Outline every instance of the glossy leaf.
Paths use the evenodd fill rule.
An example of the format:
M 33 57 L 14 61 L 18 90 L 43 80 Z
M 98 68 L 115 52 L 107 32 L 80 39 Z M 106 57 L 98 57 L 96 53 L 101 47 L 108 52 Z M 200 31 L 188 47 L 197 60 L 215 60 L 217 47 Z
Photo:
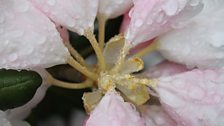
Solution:
M 42 79 L 39 74 L 35 73 L 37 72 L 22 70 L 23 71 L 9 70 L 0 70 L 0 109 L 7 109 L 19 106 L 24 104 L 29 100 L 31 99 L 36 90 L 40 85 L 42 83 Z

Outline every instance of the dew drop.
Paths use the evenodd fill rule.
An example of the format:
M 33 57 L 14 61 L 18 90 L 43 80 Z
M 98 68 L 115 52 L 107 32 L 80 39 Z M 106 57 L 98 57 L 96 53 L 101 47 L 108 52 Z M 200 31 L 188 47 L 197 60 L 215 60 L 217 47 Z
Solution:
M 40 39 L 38 40 L 38 44 L 40 44 L 40 45 L 44 43 L 44 41 L 45 43 L 47 38 L 45 36 L 41 36 L 37 39 Z
M 0 23 L 2 23 L 6 20 L 5 19 L 3 15 L 0 15 Z
M 163 6 L 162 5 L 162 9 L 166 12 L 165 13 L 170 16 L 176 15 L 174 14 L 177 12 L 178 8 L 177 1 L 175 0 L 166 0 Z
M 54 0 L 49 0 L 47 1 L 48 5 L 53 6 L 55 5 L 56 1 Z
M 185 82 L 181 79 L 176 78 L 173 82 L 173 84 L 176 88 L 181 89 L 187 88 L 186 87 Z
M 4 46 L 5 45 L 8 45 L 9 44 L 9 40 L 7 40 L 3 41 Z
M 18 57 L 19 56 L 15 53 L 11 53 L 13 54 L 10 54 L 8 58 L 10 59 L 8 60 L 12 62 L 15 61 Z
M 128 14 L 130 18 L 131 17 L 132 17 L 134 10 L 134 8 L 132 8 L 129 12 Z
M 198 5 L 200 1 L 198 0 L 191 0 L 189 4 L 192 6 L 197 6 Z
M 0 30 L 0 34 L 2 34 L 4 31 L 2 27 Z
M 26 2 L 22 4 L 18 4 L 18 6 L 16 6 L 17 11 L 21 12 L 25 12 L 28 11 L 30 6 L 29 3 Z
M 151 25 L 153 22 L 153 21 L 150 17 L 147 21 L 147 25 Z
M 123 0 L 116 0 L 115 2 L 118 4 L 122 4 L 123 2 Z
M 157 17 L 156 22 L 157 20 L 157 24 L 158 23 L 162 22 L 165 16 L 164 13 L 160 13 Z
M 28 55 L 32 53 L 33 51 L 34 50 L 32 46 L 29 46 L 26 50 L 26 54 Z
M 14 37 L 16 37 L 17 38 L 23 36 L 24 35 L 24 31 L 18 30 L 16 30 L 11 33 Z
M 43 9 L 44 12 L 48 12 L 49 10 L 48 6 L 44 6 Z
M 138 27 L 142 26 L 143 22 L 143 20 L 139 19 L 137 19 L 134 24 L 137 28 Z
M 74 21 L 72 19 L 68 19 L 67 21 L 67 25 L 70 27 L 74 27 L 75 25 Z
M 191 52 L 191 49 L 189 47 L 185 47 L 183 50 L 184 54 L 187 55 Z
M 204 92 L 201 88 L 197 87 L 191 87 L 191 88 L 188 95 L 190 96 L 188 97 L 191 97 L 193 99 L 199 100 L 203 99 L 205 93 Z
M 216 103 L 220 103 L 222 99 L 222 97 L 218 95 L 216 95 L 215 97 L 214 95 L 214 100 Z

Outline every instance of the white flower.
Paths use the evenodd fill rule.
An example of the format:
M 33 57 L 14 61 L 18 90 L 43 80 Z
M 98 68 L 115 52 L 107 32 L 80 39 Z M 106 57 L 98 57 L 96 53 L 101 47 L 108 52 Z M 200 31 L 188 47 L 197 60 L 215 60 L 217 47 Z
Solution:
M 4 112 L 0 110 L 0 126 L 30 126 L 27 122 L 15 119 L 12 119 L 8 117 L 7 113 Z

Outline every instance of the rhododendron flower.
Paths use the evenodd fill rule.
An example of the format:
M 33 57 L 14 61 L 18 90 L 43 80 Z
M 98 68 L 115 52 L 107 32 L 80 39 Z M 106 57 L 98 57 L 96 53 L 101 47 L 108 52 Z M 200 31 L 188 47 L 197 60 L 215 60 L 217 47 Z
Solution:
M 32 69 L 37 71 L 42 74 L 44 82 L 63 88 L 72 89 L 92 88 L 92 92 L 88 92 L 83 95 L 84 106 L 88 115 L 85 126 L 156 126 L 160 125 L 169 126 L 201 126 L 221 126 L 224 120 L 223 91 L 223 55 L 222 51 L 224 31 L 223 30 L 223 10 L 224 2 L 220 0 L 211 1 L 207 0 L 119 0 L 67 0 L 63 1 L 57 0 L 2 0 L 0 3 L 0 40 L 3 44 L 0 48 L 2 61 L 0 63 L 0 68 L 15 69 Z M 91 44 L 95 52 L 98 61 L 97 65 L 93 66 L 88 65 L 85 60 L 69 43 L 69 37 L 67 29 L 85 36 Z M 39 71 L 52 66 L 67 63 L 79 72 L 83 74 L 85 80 L 80 83 L 71 83 L 58 80 L 45 71 L 40 72 Z M 125 34 L 116 35 L 105 44 L 105 25 L 107 20 L 125 14 L 130 8 L 129 15 L 126 14 L 124 20 L 121 31 Z M 140 57 L 157 49 L 164 57 L 172 62 L 167 61 L 150 68 L 142 73 L 144 62 Z M 147 41 L 151 44 L 134 54 L 129 55 L 129 50 L 137 45 Z M 93 33 L 94 21 L 97 16 L 99 28 L 99 35 L 98 42 Z M 156 105 L 150 105 L 150 95 L 153 95 L 160 102 Z M 3 120 L 5 124 L 10 122 L 5 113 L 0 114 L 0 121 Z M 16 109 L 17 108 L 8 111 L 17 114 L 27 106 L 25 105 Z M 47 87 L 37 91 L 44 90 L 43 95 L 47 89 Z M 34 102 L 31 106 L 32 108 L 38 103 Z M 201 71 L 200 67 L 206 69 Z

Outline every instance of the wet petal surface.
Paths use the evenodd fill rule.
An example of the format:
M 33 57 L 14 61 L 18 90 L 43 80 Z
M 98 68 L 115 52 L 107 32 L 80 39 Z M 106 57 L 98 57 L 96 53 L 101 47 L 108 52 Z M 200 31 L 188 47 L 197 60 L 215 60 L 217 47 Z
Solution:
M 86 123 L 86 126 L 144 126 L 144 122 L 142 118 L 141 118 L 139 114 L 134 107 L 130 103 L 124 102 L 123 98 L 117 93 L 114 91 L 110 91 L 108 92 L 107 92 L 98 105 L 92 113 L 91 113 L 89 118 Z
M 49 17 L 56 23 L 61 25 L 74 32 L 76 32 L 81 35 L 83 35 L 84 34 L 84 30 L 86 30 L 89 28 L 91 28 L 93 30 L 94 21 L 97 13 L 98 5 L 98 0 L 31 0 L 35 7 L 39 9 Z
M 195 69 L 195 70 L 172 76 L 159 78 L 158 87 L 157 91 L 160 97 L 160 100 L 164 108 L 179 125 L 196 126 L 202 125 L 205 126 L 222 126 L 224 118 L 224 105 L 223 107 L 224 99 L 224 92 L 223 94 L 224 87 L 223 82 L 224 84 L 224 73 L 223 69 L 221 70 L 205 70 L 203 71 Z
M 187 65 L 189 69 L 194 67 L 205 68 L 218 68 L 223 67 L 224 61 L 224 53 L 223 55 L 224 47 L 224 23 L 223 25 L 224 19 L 224 9 L 219 7 L 220 6 L 224 7 L 223 1 L 217 2 L 222 5 L 217 5 L 213 2 L 209 1 L 202 13 L 192 20 L 186 27 L 175 30 L 164 35 L 159 39 L 159 49 L 163 56 L 168 59 L 172 61 Z M 216 8 L 214 9 L 213 5 L 216 5 Z M 208 19 L 209 16 L 209 21 Z
M 165 112 L 161 106 L 151 105 L 145 105 L 140 107 L 142 116 L 144 119 L 146 123 L 146 126 L 177 126 L 176 122 Z
M 132 0 L 99 0 L 99 8 L 98 13 L 101 14 L 105 15 L 108 18 L 114 18 L 121 15 L 129 10 L 130 8 L 133 4 Z
M 125 38 L 134 45 L 136 45 L 140 43 L 151 39 L 173 28 L 172 25 L 173 25 L 180 22 L 184 22 L 200 12 L 200 11 L 203 7 L 202 3 L 198 2 L 194 3 L 193 5 L 191 0 L 134 0 L 134 6 L 130 12 L 129 11 L 129 15 L 131 19 L 129 27 L 126 32 Z
M 59 34 L 56 29 L 54 24 L 46 17 L 40 12 L 33 7 L 28 1 L 24 0 L 2 0 L 0 3 L 0 39 L 1 43 L 0 50 L 0 56 L 1 60 L 0 64 L 0 68 L 19 69 L 26 69 L 38 67 L 44 68 L 53 66 L 58 64 L 62 64 L 66 62 L 66 59 L 69 54 L 67 50 L 64 46 Z

